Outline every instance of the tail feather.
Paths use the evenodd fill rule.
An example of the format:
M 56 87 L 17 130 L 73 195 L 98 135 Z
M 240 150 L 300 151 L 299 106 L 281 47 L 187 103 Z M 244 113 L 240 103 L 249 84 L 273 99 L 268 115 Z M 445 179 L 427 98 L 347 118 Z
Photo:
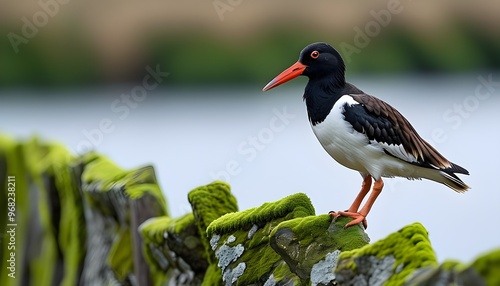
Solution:
M 443 171 L 447 171 L 449 173 L 458 173 L 462 174 L 469 175 L 469 171 L 464 168 L 456 164 L 450 162 L 451 167 L 449 168 L 444 169 Z
M 464 168 L 458 165 L 451 163 L 451 167 L 450 168 L 440 169 L 440 173 L 445 180 L 440 182 L 444 184 L 457 192 L 462 193 L 471 188 L 461 180 L 455 173 L 469 175 L 469 172 Z

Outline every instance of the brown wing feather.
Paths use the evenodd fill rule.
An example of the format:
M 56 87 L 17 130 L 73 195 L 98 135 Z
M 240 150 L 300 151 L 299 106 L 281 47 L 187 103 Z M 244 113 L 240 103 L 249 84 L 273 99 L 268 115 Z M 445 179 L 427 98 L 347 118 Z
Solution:
M 425 140 L 421 138 L 417 132 L 406 118 L 394 108 L 385 102 L 375 97 L 365 94 L 359 94 L 355 95 L 352 95 L 355 100 L 363 104 L 368 112 L 372 113 L 378 116 L 382 116 L 388 119 L 394 126 L 395 132 L 399 133 L 404 148 L 407 153 L 412 155 L 420 162 L 427 162 L 439 168 L 451 168 L 452 164 Z

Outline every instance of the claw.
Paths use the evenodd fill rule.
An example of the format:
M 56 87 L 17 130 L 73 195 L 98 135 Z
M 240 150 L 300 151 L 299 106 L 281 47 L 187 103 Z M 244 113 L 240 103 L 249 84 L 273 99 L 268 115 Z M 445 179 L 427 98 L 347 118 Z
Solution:
M 367 229 L 367 225 L 366 216 L 356 212 L 357 213 L 351 212 L 347 212 L 339 211 L 339 212 L 335 214 L 338 216 L 344 216 L 348 217 L 353 218 L 353 220 L 346 224 L 344 228 L 347 228 L 357 224 L 362 223 L 365 229 Z
M 330 211 L 328 214 L 335 219 L 336 219 L 341 216 L 339 213 L 340 212 Z

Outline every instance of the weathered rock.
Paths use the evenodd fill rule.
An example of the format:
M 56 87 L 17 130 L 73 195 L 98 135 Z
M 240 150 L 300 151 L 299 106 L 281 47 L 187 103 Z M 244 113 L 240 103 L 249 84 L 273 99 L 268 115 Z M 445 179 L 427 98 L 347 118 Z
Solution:
M 311 279 L 312 285 L 322 284 L 326 284 L 334 279 L 333 269 L 335 269 L 337 258 L 341 251 L 346 251 L 359 248 L 369 243 L 369 239 L 362 226 L 358 225 L 345 229 L 344 227 L 351 219 L 344 217 L 337 219 L 332 219 L 328 214 L 317 216 L 311 216 L 289 220 L 278 225 L 273 231 L 271 235 L 271 245 L 276 252 L 284 259 L 292 271 L 302 279 L 305 280 Z
M 259 207 L 246 210 L 241 212 L 228 214 L 214 221 L 207 229 L 207 233 L 210 238 L 211 248 L 217 258 L 217 264 L 223 274 L 223 281 L 225 285 L 261 285 L 265 284 L 272 285 L 283 285 L 284 281 L 290 281 L 292 276 L 287 266 L 282 263 L 282 258 L 269 245 L 270 234 L 274 228 L 282 222 L 294 218 L 314 215 L 314 210 L 308 197 L 303 194 L 297 194 L 285 198 L 275 203 L 266 203 Z
M 391 285 L 402 285 L 411 274 L 418 269 L 426 267 L 437 267 L 437 261 L 426 231 L 424 227 L 419 223 L 415 223 L 401 229 L 397 232 L 390 235 L 386 238 L 377 242 L 352 251 L 343 252 L 340 256 L 335 272 L 338 285 L 386 285 L 387 282 Z
M 453 286 L 457 285 L 466 286 L 486 286 L 482 278 L 476 273 L 470 269 L 462 273 L 453 269 L 449 269 L 446 267 L 441 266 L 439 267 L 428 267 L 416 270 L 408 279 L 403 285 L 406 286 Z
M 259 207 L 245 211 L 226 215 L 213 222 L 206 231 L 211 239 L 211 244 L 218 260 L 218 266 L 222 269 L 224 285 L 285 285 L 297 283 L 311 283 L 317 285 L 330 283 L 334 278 L 333 272 L 340 249 L 349 250 L 366 245 L 369 240 L 363 229 L 359 226 L 347 229 L 343 228 L 350 219 L 344 218 L 334 221 L 329 215 L 314 216 L 314 210 L 308 197 L 303 194 L 296 194 L 273 203 L 267 203 Z M 253 253 L 260 253 L 257 257 Z
M 195 223 L 193 214 L 189 213 L 179 218 L 174 219 L 167 217 L 158 217 L 149 219 L 140 226 L 140 230 L 144 240 L 144 252 L 154 277 L 155 285 L 200 285 L 203 280 L 206 270 L 208 266 L 207 253 L 202 242 L 197 225 Z
M 452 286 L 456 285 L 467 286 L 477 286 L 500 285 L 500 249 L 499 249 L 479 257 L 472 263 L 468 265 L 455 261 L 446 261 L 437 268 L 429 267 L 417 270 L 413 274 L 406 282 L 404 286 Z
M 49 245 L 47 252 L 42 251 L 40 246 L 31 245 L 37 252 L 27 252 L 31 236 L 36 234 L 39 237 L 44 237 L 42 232 L 43 230 L 40 220 L 33 220 L 30 224 L 30 215 L 37 210 L 37 205 L 29 200 L 31 196 L 37 198 L 39 197 L 40 190 L 34 186 L 26 171 L 25 157 L 23 145 L 8 137 L 0 135 L 0 191 L 0 201 L 1 205 L 0 220 L 0 255 L 2 258 L 0 261 L 0 285 L 15 285 L 14 281 L 20 285 L 27 282 L 26 277 L 30 275 L 28 268 L 37 266 L 31 264 L 34 259 L 50 259 L 48 254 L 53 255 L 53 244 Z M 11 247 L 9 250 L 10 234 L 6 232 L 12 230 L 10 224 L 18 224 L 13 228 L 15 231 L 15 252 Z M 11 272 L 7 267 L 11 265 L 7 258 L 10 260 L 11 253 L 14 254 L 16 269 L 12 276 L 8 276 Z M 8 208 L 9 204 L 15 204 L 15 213 L 8 213 Z M 53 263 L 48 270 L 50 276 L 52 276 Z M 53 233 L 48 231 L 47 235 L 53 239 Z M 50 282 L 51 277 L 44 281 Z M 10 176 L 11 185 L 8 185 Z M 7 190 L 14 187 L 11 192 Z M 15 195 L 9 195 L 9 193 L 15 193 Z
M 149 274 L 149 269 L 142 254 L 142 240 L 139 235 L 138 230 L 139 225 L 149 218 L 167 214 L 165 201 L 157 183 L 152 167 L 146 167 L 132 171 L 124 171 L 107 159 L 95 154 L 89 154 L 81 158 L 75 169 L 75 176 L 81 179 L 81 192 L 84 199 L 85 219 L 89 223 L 87 227 L 87 254 L 83 266 L 81 282 L 84 285 L 103 285 L 112 283 L 148 285 L 152 283 Z
M 9 285 L 14 281 L 20 285 L 27 283 L 31 279 L 39 285 L 73 285 L 79 283 L 81 264 L 85 255 L 85 250 L 81 248 L 85 240 L 85 223 L 81 201 L 76 185 L 72 179 L 70 165 L 74 157 L 61 144 L 51 143 L 40 143 L 36 137 L 26 142 L 18 143 L 0 136 L 0 179 L 2 186 L 6 186 L 5 179 L 9 176 L 15 177 L 15 197 L 16 250 L 16 281 L 5 275 L 0 276 L 0 285 Z
M 206 272 L 202 285 L 219 285 L 222 280 L 222 273 L 217 267 L 215 254 L 212 250 L 211 243 L 207 235 L 207 228 L 213 221 L 226 214 L 237 211 L 238 209 L 236 198 L 230 193 L 230 186 L 226 183 L 220 181 L 216 181 L 208 185 L 197 188 L 191 191 L 188 195 L 188 199 L 192 207 L 196 225 L 206 252 L 209 265 Z

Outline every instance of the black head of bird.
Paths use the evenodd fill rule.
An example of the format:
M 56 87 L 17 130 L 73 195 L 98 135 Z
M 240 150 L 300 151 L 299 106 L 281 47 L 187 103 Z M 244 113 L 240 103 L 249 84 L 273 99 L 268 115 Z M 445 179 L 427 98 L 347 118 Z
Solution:
M 338 87 L 340 87 L 345 84 L 345 65 L 343 59 L 336 49 L 325 43 L 314 43 L 307 46 L 301 51 L 298 61 L 287 69 L 277 76 L 263 88 L 263 91 L 267 91 L 301 75 L 307 76 L 311 81 L 324 81 Z

